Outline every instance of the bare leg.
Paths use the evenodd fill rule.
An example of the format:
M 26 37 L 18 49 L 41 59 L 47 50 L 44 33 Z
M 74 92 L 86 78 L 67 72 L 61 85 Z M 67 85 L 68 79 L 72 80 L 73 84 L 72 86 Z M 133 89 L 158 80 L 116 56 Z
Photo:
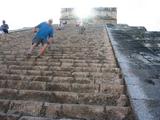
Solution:
M 34 43 L 31 47 L 28 52 L 28 54 L 31 54 L 33 50 L 37 45 L 37 43 Z
M 53 42 L 53 38 L 51 39 L 49 39 L 48 42 L 48 49 L 52 49 L 50 47 Z
M 46 44 L 44 44 L 40 50 L 40 52 L 38 56 L 39 57 L 43 55 L 45 51 L 48 46 L 47 42 Z
M 49 39 L 48 42 L 48 43 L 43 44 L 42 49 L 41 47 L 40 52 L 39 55 L 34 59 L 36 60 L 42 56 L 46 50 L 46 49 L 50 44 L 51 46 L 52 40 L 53 39 Z

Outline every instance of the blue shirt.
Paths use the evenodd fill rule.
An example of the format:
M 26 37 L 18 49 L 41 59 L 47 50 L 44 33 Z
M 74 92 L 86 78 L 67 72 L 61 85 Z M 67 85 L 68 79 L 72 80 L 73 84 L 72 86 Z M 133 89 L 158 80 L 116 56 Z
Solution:
M 1 29 L 4 30 L 8 30 L 9 28 L 8 24 L 3 24 L 2 26 L 1 24 Z
M 38 32 L 37 32 L 35 37 L 46 40 L 51 37 L 53 37 L 54 31 L 52 26 L 45 22 L 43 22 L 41 23 L 35 27 L 38 28 Z

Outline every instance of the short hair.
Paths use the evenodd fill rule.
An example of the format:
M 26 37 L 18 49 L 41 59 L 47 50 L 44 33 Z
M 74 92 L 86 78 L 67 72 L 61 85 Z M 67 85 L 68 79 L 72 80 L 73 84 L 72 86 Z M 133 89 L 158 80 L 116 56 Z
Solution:
M 51 19 L 49 19 L 48 22 L 51 23 L 54 21 Z

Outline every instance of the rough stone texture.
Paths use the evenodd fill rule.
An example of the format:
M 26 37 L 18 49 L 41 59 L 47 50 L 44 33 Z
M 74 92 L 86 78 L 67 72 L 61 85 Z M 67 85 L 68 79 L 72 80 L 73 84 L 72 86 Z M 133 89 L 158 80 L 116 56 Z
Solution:
M 42 105 L 43 104 L 39 102 L 25 101 L 12 101 L 10 104 L 9 109 L 7 113 L 12 114 L 22 115 L 20 114 L 24 115 L 27 115 L 38 116 L 40 112 Z
M 39 117 L 35 117 L 24 116 L 18 120 L 81 120 L 79 119 L 66 119 L 68 118 L 56 119 L 49 118 Z
M 49 103 L 45 103 L 45 105 L 43 106 L 47 107 L 46 110 L 46 116 L 54 118 L 58 117 L 62 117 L 62 112 L 61 108 L 62 110 L 62 105 L 60 104 Z
M 123 74 L 124 79 L 127 86 L 129 97 L 131 101 L 131 105 L 133 106 L 134 112 L 137 118 L 137 120 L 159 120 L 160 118 L 160 109 L 159 105 L 160 95 L 160 63 L 160 45 L 159 47 L 160 39 L 160 32 L 149 32 L 143 27 L 133 27 L 126 25 L 110 25 L 112 24 L 108 25 L 107 24 L 107 28 L 112 45 L 115 52 L 116 57 Z
M 71 106 L 66 104 L 66 106 L 64 103 L 63 108 L 63 115 L 70 117 L 80 118 L 87 119 L 96 119 L 103 120 L 104 118 L 104 113 L 105 115 L 104 111 L 104 107 L 102 106 L 87 106 L 83 105 L 79 106 L 77 105 L 73 105 Z
M 0 44 L 0 67 L 3 69 L 0 69 L 0 111 L 4 120 L 9 116 L 15 116 L 15 120 L 123 120 L 130 120 L 129 118 L 131 111 L 129 110 L 130 106 L 128 102 L 127 96 L 125 93 L 125 87 L 121 73 L 121 71 L 118 67 L 106 32 L 105 26 L 101 25 L 93 25 L 86 26 L 86 29 L 83 34 L 79 34 L 79 28 L 73 25 L 65 25 L 64 30 L 57 31 L 54 37 L 54 41 L 47 50 L 45 54 L 35 62 L 35 56 L 38 54 L 40 46 L 35 49 L 30 59 L 27 59 L 25 55 L 31 44 L 32 34 L 30 29 L 22 31 L 16 31 L 7 35 L 5 39 L 1 38 L 0 41 L 4 45 Z M 131 120 L 134 120 L 133 116 Z
M 20 116 L 11 114 L 0 113 L 0 120 L 18 120 Z
M 0 112 L 3 112 L 1 113 L 6 112 L 7 112 L 7 111 L 9 107 L 9 101 L 7 100 L 3 101 L 5 100 L 0 100 Z

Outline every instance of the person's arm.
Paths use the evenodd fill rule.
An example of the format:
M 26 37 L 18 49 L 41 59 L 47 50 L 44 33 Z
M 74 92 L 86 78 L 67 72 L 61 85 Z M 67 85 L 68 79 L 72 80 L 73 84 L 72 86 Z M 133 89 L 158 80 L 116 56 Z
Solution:
M 32 29 L 33 33 L 37 32 L 40 27 L 42 24 L 41 22 L 40 24 L 36 26 Z
M 37 32 L 39 27 L 40 27 L 41 24 L 40 24 L 36 26 L 32 29 L 33 33 L 36 33 Z
M 34 33 L 38 31 L 38 28 L 34 27 L 32 30 L 33 34 Z
M 1 29 L 3 30 L 4 29 L 4 25 L 1 25 Z

